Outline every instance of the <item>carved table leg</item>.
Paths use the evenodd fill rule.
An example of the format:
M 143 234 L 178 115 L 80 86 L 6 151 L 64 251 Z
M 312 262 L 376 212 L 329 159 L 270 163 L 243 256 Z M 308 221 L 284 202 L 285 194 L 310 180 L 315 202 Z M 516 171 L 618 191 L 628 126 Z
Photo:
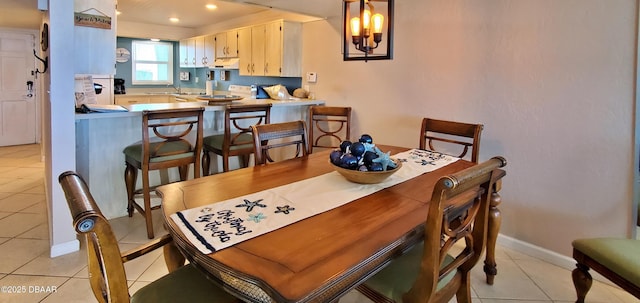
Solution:
M 501 190 L 501 180 L 498 180 L 494 185 L 493 191 L 491 195 L 489 214 L 486 253 L 485 265 L 484 266 L 484 271 L 486 275 L 486 280 L 487 284 L 492 285 L 494 284 L 494 279 L 497 274 L 497 271 L 495 257 L 495 250 L 497 238 L 501 224 L 501 214 L 498 206 L 501 202 L 501 198 L 498 192 Z
M 171 242 L 163 246 L 163 251 L 164 255 L 165 263 L 169 272 L 172 272 L 177 269 L 181 267 L 185 264 L 185 257 L 181 253 L 175 244 L 172 240 Z M 169 230 L 166 224 L 164 226 L 165 230 Z

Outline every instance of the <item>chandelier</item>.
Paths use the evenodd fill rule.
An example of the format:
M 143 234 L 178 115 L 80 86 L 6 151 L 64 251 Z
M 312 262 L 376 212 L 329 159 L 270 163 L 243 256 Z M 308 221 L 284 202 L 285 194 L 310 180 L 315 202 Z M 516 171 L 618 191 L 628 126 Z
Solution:
M 343 61 L 360 60 L 387 60 L 392 59 L 393 41 L 393 0 L 343 0 L 344 5 L 343 18 Z

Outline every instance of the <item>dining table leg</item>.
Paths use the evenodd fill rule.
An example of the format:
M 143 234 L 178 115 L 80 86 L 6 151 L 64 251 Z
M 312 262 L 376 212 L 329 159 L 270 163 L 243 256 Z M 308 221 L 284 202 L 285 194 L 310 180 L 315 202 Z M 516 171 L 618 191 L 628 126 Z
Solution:
M 486 250 L 486 258 L 484 264 L 484 271 L 486 275 L 486 283 L 490 285 L 494 285 L 494 279 L 497 274 L 497 265 L 495 259 L 495 254 L 497 238 L 500 228 L 502 219 L 500 211 L 498 207 L 501 202 L 501 198 L 499 194 L 502 183 L 500 179 L 494 183 L 491 196 L 488 223 L 487 243 Z
M 170 273 L 177 269 L 181 267 L 185 264 L 185 258 L 180 252 L 173 241 L 163 246 L 164 257 L 167 268 Z

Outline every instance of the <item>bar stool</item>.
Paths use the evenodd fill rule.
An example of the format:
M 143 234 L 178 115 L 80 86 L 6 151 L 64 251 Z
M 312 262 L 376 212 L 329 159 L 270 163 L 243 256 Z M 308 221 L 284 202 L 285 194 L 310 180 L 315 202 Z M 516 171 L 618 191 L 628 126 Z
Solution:
M 202 148 L 203 118 L 204 107 L 190 108 L 150 111 L 142 111 L 142 143 L 128 146 L 123 150 L 126 165 L 124 176 L 128 199 L 127 209 L 129 217 L 133 216 L 134 209 L 145 217 L 148 237 L 151 240 L 154 236 L 151 210 L 160 208 L 160 206 L 151 207 L 151 200 L 150 193 L 156 186 L 150 186 L 149 171 L 174 167 L 178 167 L 181 181 L 187 180 L 189 165 L 194 163 L 194 178 L 200 177 L 200 156 Z M 135 190 L 138 170 L 142 170 L 142 188 Z M 135 195 L 143 194 L 144 205 L 138 204 L 135 200 Z M 194 140 L 195 144 L 191 144 L 188 139 Z M 150 138 L 151 131 L 156 137 Z M 195 128 L 195 139 L 192 134 Z
M 340 143 L 345 140 L 350 140 L 351 114 L 351 107 L 312 106 L 309 109 L 309 139 L 311 147 L 311 153 L 315 147 L 319 149 L 335 148 L 339 147 Z
M 227 105 L 225 112 L 225 125 L 224 134 L 203 137 L 203 146 L 202 171 L 205 176 L 210 175 L 210 152 L 220 156 L 222 156 L 223 170 L 225 172 L 229 171 L 229 157 L 238 156 L 240 160 L 241 167 L 248 167 L 249 157 L 254 151 L 253 146 L 253 139 L 251 131 L 251 125 L 270 124 L 270 112 L 272 104 L 267 103 L 265 104 L 239 105 Z

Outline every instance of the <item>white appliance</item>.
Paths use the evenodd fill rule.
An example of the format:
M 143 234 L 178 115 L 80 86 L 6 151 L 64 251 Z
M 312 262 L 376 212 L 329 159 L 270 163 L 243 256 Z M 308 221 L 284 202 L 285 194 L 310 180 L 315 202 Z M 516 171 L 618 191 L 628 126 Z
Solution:
M 113 75 L 107 75 L 93 74 L 89 75 L 85 74 L 76 74 L 75 76 L 76 86 L 76 92 L 81 92 L 87 88 L 82 82 L 88 78 L 85 76 L 90 76 L 94 84 L 98 84 L 98 87 L 102 86 L 99 94 L 95 93 L 95 104 L 115 104 L 114 100 Z M 93 103 L 89 99 L 89 103 Z

